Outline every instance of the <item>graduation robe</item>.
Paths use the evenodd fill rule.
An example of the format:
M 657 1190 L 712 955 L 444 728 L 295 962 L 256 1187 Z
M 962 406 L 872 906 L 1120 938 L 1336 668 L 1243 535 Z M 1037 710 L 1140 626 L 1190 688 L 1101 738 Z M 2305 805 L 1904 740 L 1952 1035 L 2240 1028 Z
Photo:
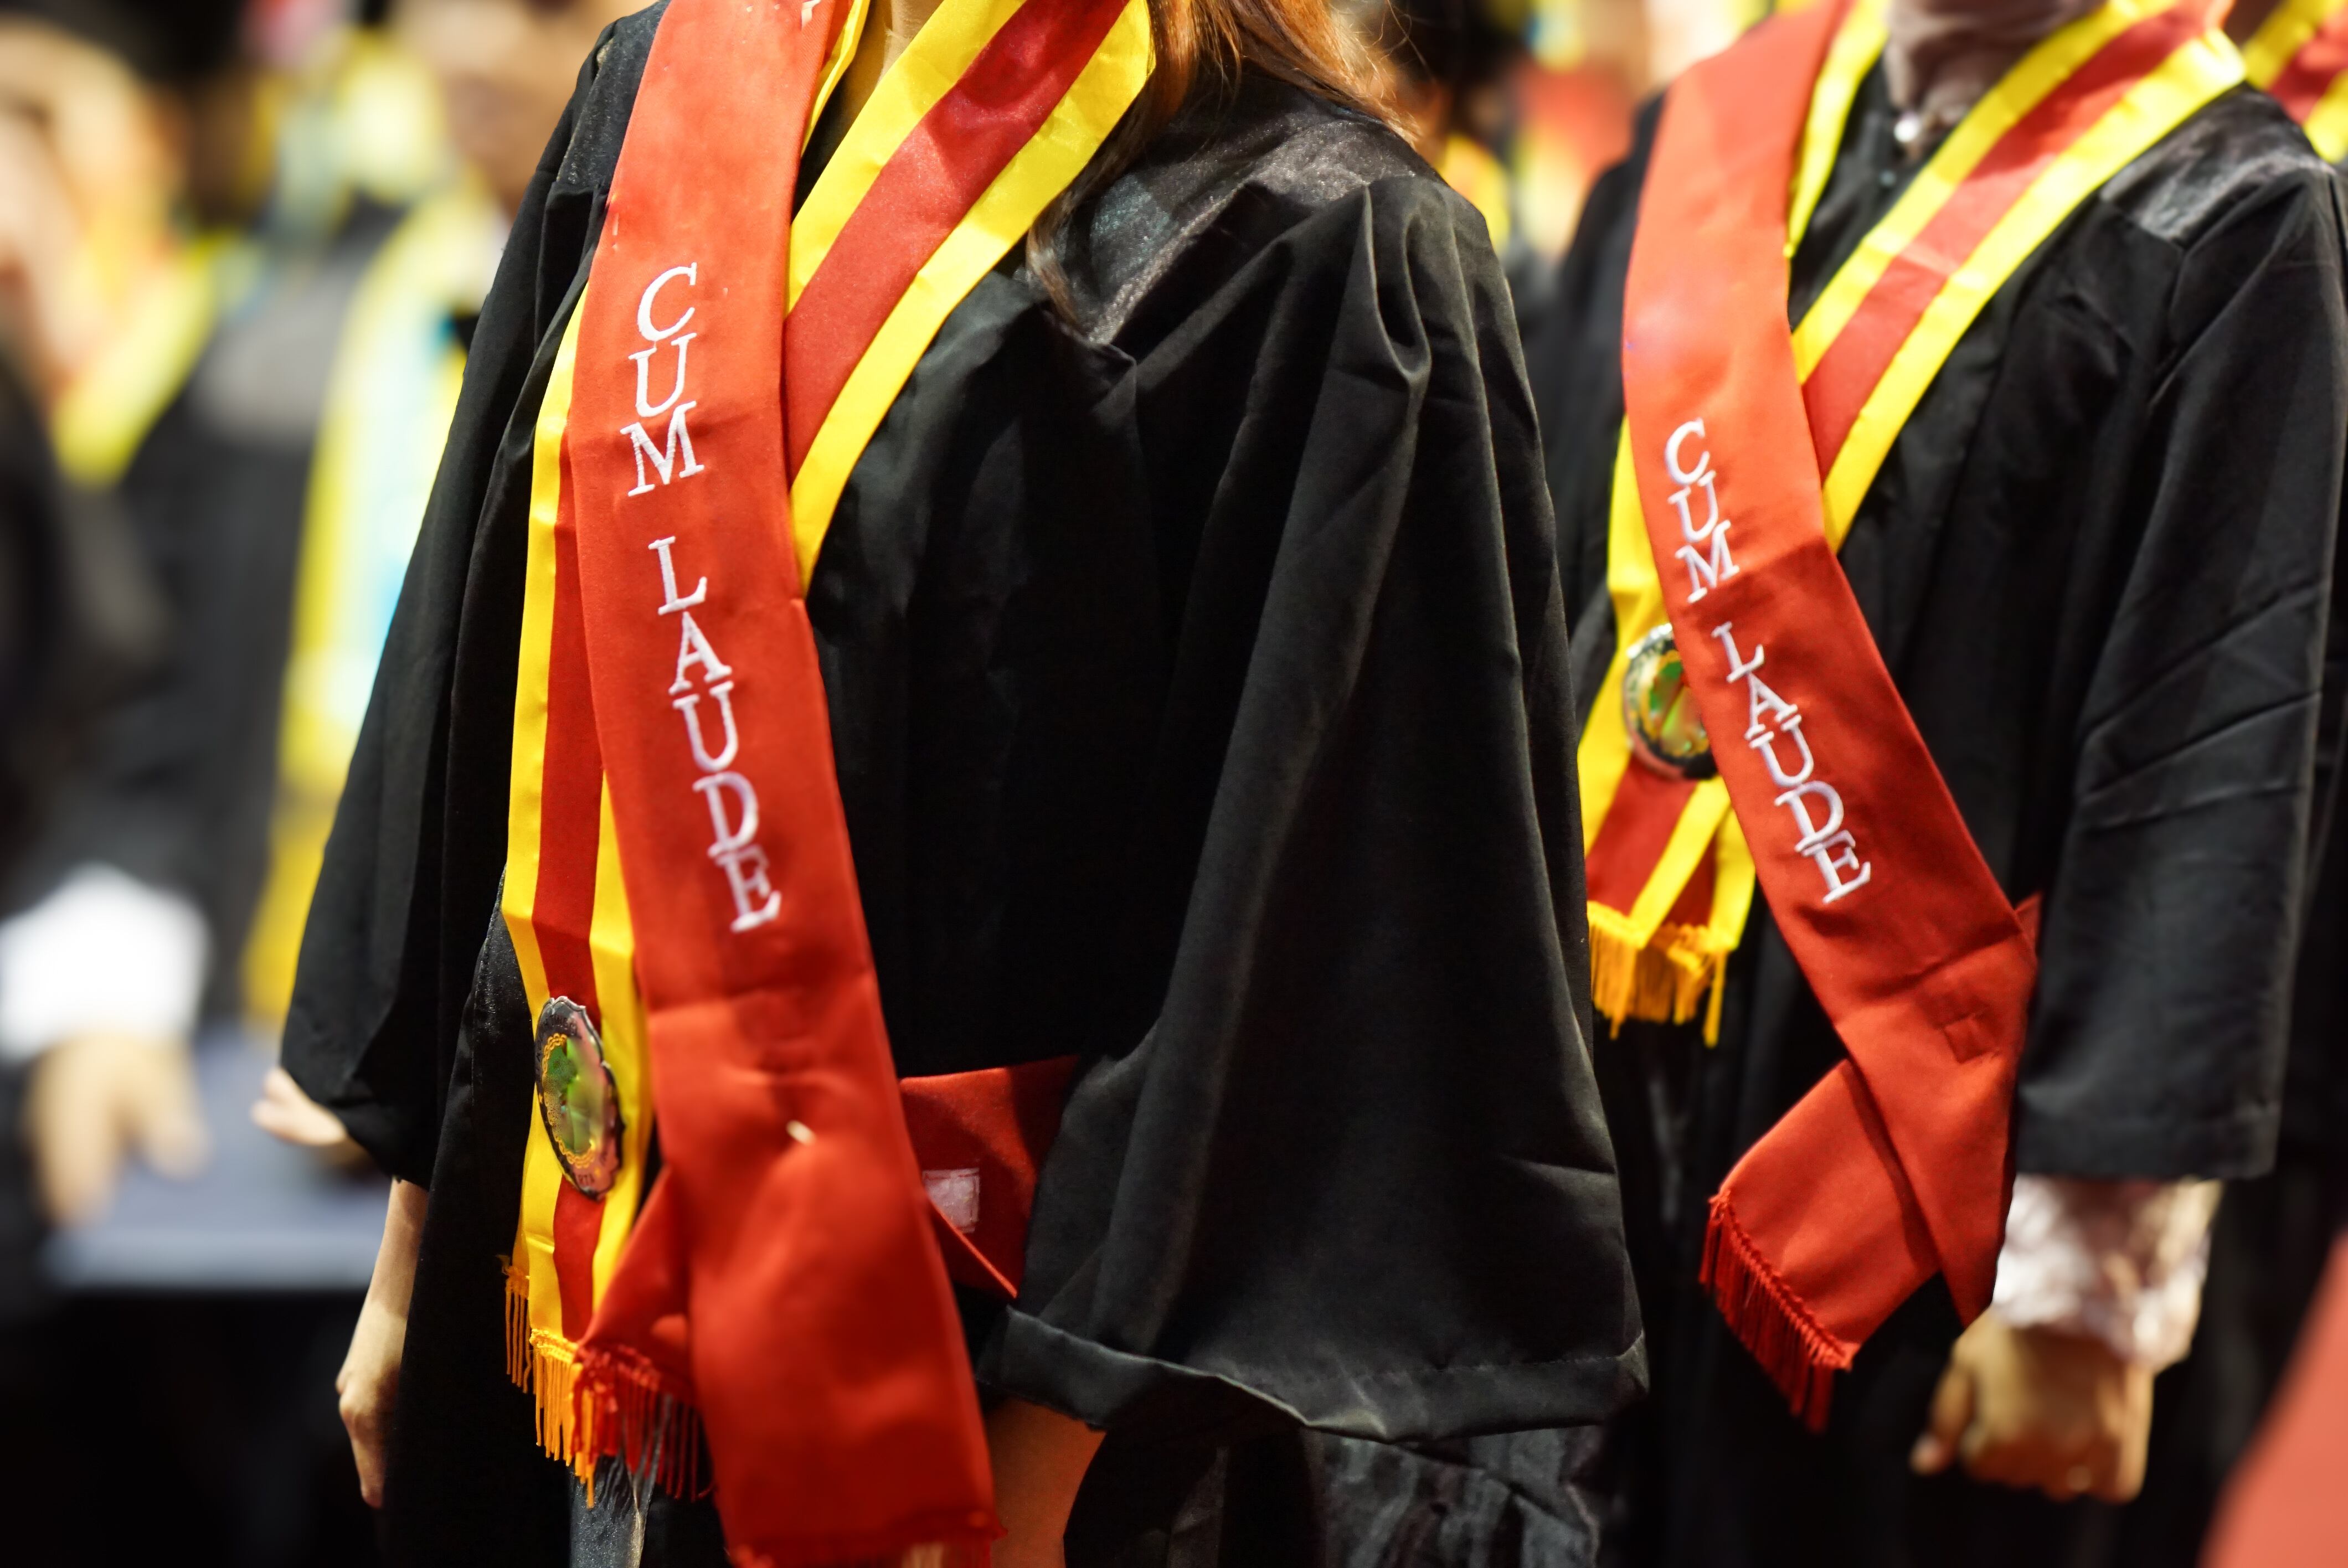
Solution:
M 2044 895 L 2041 961 L 2013 1130 L 2020 1170 L 2096 1178 L 2251 1175 L 2272 1160 L 2311 803 L 2348 405 L 2340 209 L 2332 175 L 2271 101 L 2238 89 L 2208 106 L 2090 198 L 1987 305 L 1909 420 L 1859 510 L 1840 557 L 1869 629 L 1977 844 L 2009 896 Z M 1872 1337 L 1837 1389 L 1828 1432 L 1807 1436 L 1696 1284 L 1707 1200 L 1738 1157 L 1840 1058 L 1840 1044 L 1760 903 L 1728 969 L 1721 1041 L 1707 1051 L 1693 1030 L 1632 1024 L 1597 1045 L 1653 1359 L 1654 1400 L 1616 1430 L 1629 1494 L 1622 1562 L 1722 1567 L 1967 1562 L 1987 1490 L 1961 1480 L 1912 1484 L 1905 1463 L 1959 1323 L 1937 1279 Z M 1608 487 L 1622 416 L 1622 292 L 1655 116 L 1646 113 L 1627 161 L 1600 180 L 1562 270 L 1559 312 L 1529 351 L 1560 520 L 1560 562 L 1584 711 L 1614 646 L 1604 579 Z M 1791 267 L 1791 322 L 1912 176 L 1879 68 L 1862 87 L 1821 202 Z
M 2209 1272 L 2191 1352 L 2156 1382 L 2155 1418 L 2144 1491 L 2121 1512 L 2090 1502 L 2059 1510 L 2061 1522 L 2044 1517 L 2054 1505 L 2018 1508 L 2017 1532 L 2067 1539 L 2065 1549 L 2043 1560 L 2075 1568 L 2195 1568 L 2224 1487 L 2257 1433 L 2291 1358 L 2337 1233 L 2348 1224 L 2348 837 L 2340 822 L 2339 715 L 2335 706 L 2324 714 L 2334 728 L 2320 741 L 2316 818 L 2310 854 L 2315 869 L 2296 977 L 2275 1159 L 2271 1172 L 2228 1185 L 2212 1228 Z
M 1610 1149 L 1591 1071 L 1566 627 L 1530 402 L 1501 274 L 1470 210 L 1385 130 L 1284 86 L 1249 77 L 1232 94 L 1205 93 L 1059 236 L 1060 295 L 1015 252 L 952 313 L 853 471 L 808 587 L 847 819 L 898 1071 L 930 1075 L 1076 1053 L 1082 1062 L 1038 1190 L 1018 1304 L 963 1303 L 980 1381 L 1112 1430 L 1072 1532 L 1079 1561 L 1160 1553 L 1192 1479 L 1231 1471 L 1222 1443 L 1303 1426 L 1383 1440 L 1597 1421 L 1637 1393 L 1643 1364 Z M 563 1472 L 535 1452 L 529 1399 L 505 1381 L 500 1254 L 510 1248 L 531 1091 L 530 1027 L 499 915 L 533 415 L 592 249 L 658 8 L 606 35 L 548 152 L 478 328 L 462 399 L 314 900 L 284 1049 L 289 1069 L 394 1174 L 431 1186 L 392 1448 L 388 1530 L 401 1561 L 511 1564 L 560 1560 Z

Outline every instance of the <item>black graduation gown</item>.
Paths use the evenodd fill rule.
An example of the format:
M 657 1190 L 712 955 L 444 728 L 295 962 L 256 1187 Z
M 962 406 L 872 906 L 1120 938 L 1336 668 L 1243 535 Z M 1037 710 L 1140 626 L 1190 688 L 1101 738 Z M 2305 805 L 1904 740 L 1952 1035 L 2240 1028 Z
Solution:
M 1202 98 L 1069 223 L 1062 302 L 1015 254 L 952 313 L 853 473 L 808 589 L 860 889 L 899 1071 L 933 1074 L 1076 1052 L 1083 1062 L 1039 1190 L 1018 1307 L 963 1303 L 980 1379 L 1112 1430 L 1071 1532 L 1079 1562 L 1145 1562 L 1309 1539 L 1305 1466 L 1278 1438 L 1299 1424 L 1374 1440 L 1597 1421 L 1637 1393 L 1643 1364 L 1609 1148 L 1591 1071 L 1566 630 L 1530 404 L 1500 272 L 1470 211 L 1385 131 L 1284 87 L 1251 77 L 1233 97 Z M 499 1254 L 510 1249 L 530 1102 L 530 1028 L 498 916 L 533 412 L 593 242 L 657 10 L 620 24 L 593 56 L 518 222 L 477 333 L 460 406 L 314 900 L 284 1051 L 288 1067 L 395 1174 L 431 1185 L 393 1440 L 388 1531 L 401 1562 L 529 1563 L 561 1551 L 561 1472 L 533 1451 L 528 1399 L 505 1383 Z M 1230 1499 L 1226 1513 L 1186 1502 L 1202 1479 Z
M 2077 1568 L 2194 1568 L 2228 1477 L 2255 1435 L 2286 1369 L 2337 1233 L 2348 1219 L 2348 835 L 2341 830 L 2337 734 L 2321 743 L 2311 900 L 2301 946 L 2273 1169 L 2227 1186 L 2212 1229 L 2209 1267 L 2191 1351 L 2156 1382 L 2155 1419 L 2144 1491 L 2123 1510 L 2083 1502 L 2056 1512 L 2088 1516 L 2056 1532 L 2070 1538 L 2063 1555 L 2042 1559 Z M 2024 1527 L 2047 1532 L 2043 1522 L 2029 1519 Z
M 2020 1170 L 2094 1177 L 2249 1176 L 2271 1161 L 2305 855 L 2348 404 L 2340 210 L 2332 176 L 2271 102 L 2241 89 L 2209 105 L 2089 200 L 1992 302 L 1935 380 L 1869 491 L 1840 557 L 1878 644 L 1987 862 L 2011 896 L 2045 895 L 2041 966 L 2016 1106 L 2013 1149 Z M 1965 1563 L 1980 1543 L 2006 1563 L 2011 1541 L 1992 1521 L 2011 1495 L 1961 1480 L 1912 1483 L 1905 1461 L 1958 1323 L 1937 1280 L 1877 1333 L 1838 1388 L 1829 1431 L 1807 1437 L 1696 1286 L 1705 1202 L 1733 1163 L 1839 1056 L 1838 1041 L 1761 906 L 1728 971 L 1722 1040 L 1706 1051 L 1690 1030 L 1633 1025 L 1597 1045 L 1653 1360 L 1655 1399 L 1618 1427 L 1632 1524 L 1616 1543 L 1625 1562 L 1715 1567 Z M 1560 312 L 1529 352 L 1560 528 L 1560 561 L 1585 705 L 1614 643 L 1603 581 L 1607 490 L 1622 405 L 1619 355 L 1623 281 L 1654 118 L 1648 111 L 1627 161 L 1599 182 L 1562 272 Z M 1865 87 L 1791 279 L 1795 320 L 1909 178 L 1879 71 Z

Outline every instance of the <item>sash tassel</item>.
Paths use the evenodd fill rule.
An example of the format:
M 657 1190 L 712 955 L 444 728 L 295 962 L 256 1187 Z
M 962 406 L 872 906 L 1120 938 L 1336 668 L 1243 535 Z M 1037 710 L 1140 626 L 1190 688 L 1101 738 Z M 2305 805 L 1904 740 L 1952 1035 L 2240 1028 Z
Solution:
M 579 1354 L 580 1371 L 574 1397 L 585 1449 L 595 1457 L 615 1456 L 633 1476 L 649 1477 L 662 1491 L 677 1498 L 698 1498 L 709 1490 L 701 1462 L 702 1426 L 689 1396 L 673 1387 L 650 1360 L 620 1345 L 590 1347 Z
M 1593 1008 L 1617 1035 L 1626 1019 L 1678 1024 L 1694 1020 L 1702 1010 L 1707 1043 L 1718 1040 L 1722 987 L 1727 958 L 1738 943 L 1735 936 L 1723 936 L 1708 926 L 1667 922 L 1643 946 L 1635 924 L 1619 912 L 1593 901 L 1588 905 Z
M 1726 1192 L 1711 1198 L 1700 1277 L 1735 1337 L 1756 1359 L 1787 1401 L 1793 1414 L 1814 1432 L 1824 1430 L 1828 1419 L 1834 1374 L 1849 1368 L 1856 1348 L 1828 1332 L 1816 1319 L 1738 1222 Z

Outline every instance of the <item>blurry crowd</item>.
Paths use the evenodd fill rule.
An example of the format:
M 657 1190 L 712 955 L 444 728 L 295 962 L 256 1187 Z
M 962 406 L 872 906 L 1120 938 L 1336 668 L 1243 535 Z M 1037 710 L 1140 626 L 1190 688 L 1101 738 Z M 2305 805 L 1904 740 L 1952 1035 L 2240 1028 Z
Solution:
M 330 1391 L 379 1211 L 338 1124 L 269 1070 L 319 858 L 458 387 L 467 341 L 516 205 L 599 30 L 629 6 L 606 0 L 417 0 L 360 7 L 323 0 L 10 0 L 0 7 L 0 1460 L 39 1503 L 0 1555 L 22 1563 L 152 1559 L 250 1563 L 363 1561 L 368 1537 Z M 94 1531 L 133 1472 L 138 1508 Z M 140 1185 L 182 1201 L 139 1218 Z M 271 1163 L 265 1132 L 308 1150 Z

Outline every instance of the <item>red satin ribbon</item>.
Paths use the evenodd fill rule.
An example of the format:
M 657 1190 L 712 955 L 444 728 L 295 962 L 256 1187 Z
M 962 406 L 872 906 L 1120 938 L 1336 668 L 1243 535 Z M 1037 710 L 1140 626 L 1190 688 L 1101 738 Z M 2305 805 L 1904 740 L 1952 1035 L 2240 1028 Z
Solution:
M 1680 79 L 1666 100 L 1647 178 L 1627 284 L 1623 368 L 1632 464 L 1673 624 L 1702 716 L 1776 922 L 1849 1055 L 1740 1161 L 1714 1201 L 1705 1276 L 1730 1324 L 1804 1417 L 1822 1425 L 1834 1372 L 1919 1284 L 1941 1272 L 1967 1318 L 1988 1305 L 2006 1209 L 2008 1115 L 2035 968 L 2029 938 L 1973 842 L 1895 688 L 1825 535 L 1814 437 L 1787 324 L 1786 202 L 1809 98 L 1841 10 L 1826 5 L 1775 19 Z M 1708 516 L 1703 484 L 1715 486 L 1735 570 L 1708 584 L 1683 561 L 1682 500 L 1694 486 L 1694 522 Z
M 649 52 L 585 299 L 565 447 L 597 733 L 611 790 L 644 1005 L 664 1164 L 581 1347 L 590 1395 L 623 1418 L 646 1389 L 697 1407 L 707 1435 L 718 1506 L 736 1561 L 786 1565 L 864 1562 L 933 1542 L 979 1555 L 996 1531 L 975 1390 L 891 1066 L 833 763 L 823 684 L 789 540 L 783 376 L 785 257 L 802 137 L 841 0 L 673 0 Z M 693 452 L 657 483 L 639 467 L 632 425 L 659 439 L 665 416 L 643 408 L 636 356 L 651 353 L 653 397 L 680 379 Z M 699 755 L 679 702 L 698 701 Z

